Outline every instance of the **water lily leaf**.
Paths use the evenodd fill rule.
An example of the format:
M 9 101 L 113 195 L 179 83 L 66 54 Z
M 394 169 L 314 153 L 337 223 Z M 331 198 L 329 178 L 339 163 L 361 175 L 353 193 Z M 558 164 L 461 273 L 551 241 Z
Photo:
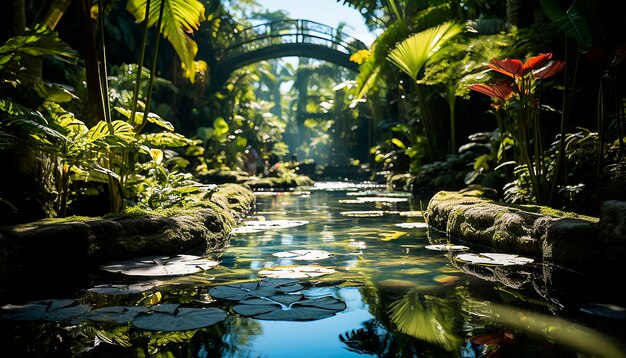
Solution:
M 354 217 L 379 217 L 384 215 L 384 211 L 347 211 L 339 213 L 343 216 Z
M 397 239 L 403 236 L 407 235 L 407 233 L 405 232 L 400 232 L 394 231 L 390 233 L 383 233 L 378 235 L 381 236 L 382 236 L 381 241 L 389 241 Z
M 456 256 L 456 259 L 460 261 L 472 264 L 487 265 L 503 266 L 520 265 L 528 264 L 534 262 L 534 260 L 530 258 L 522 257 L 514 254 L 492 253 L 484 253 L 476 254 L 471 253 L 467 254 L 461 254 Z
M 84 320 L 102 322 L 118 323 L 122 324 L 131 322 L 138 314 L 150 311 L 148 307 L 138 306 L 132 306 L 128 307 L 120 306 L 112 306 L 93 310 L 81 316 L 80 319 Z
M 396 223 L 395 225 L 400 227 L 403 228 L 411 229 L 412 228 L 428 228 L 428 224 L 427 223 L 419 222 L 408 222 L 406 223 Z
M 327 296 L 312 298 L 308 298 L 302 295 L 277 295 L 264 299 L 258 298 L 251 298 L 243 300 L 233 306 L 233 311 L 243 316 L 264 320 L 295 321 L 304 321 L 317 320 L 333 316 L 333 315 L 346 309 L 346 304 L 342 301 L 331 296 Z
M 288 258 L 294 260 L 310 260 L 308 261 L 325 259 L 334 255 L 329 252 L 322 250 L 289 250 L 291 251 L 286 251 L 274 253 L 272 255 L 277 257 L 284 258 Z
M 122 295 L 138 293 L 144 292 L 152 289 L 157 286 L 163 283 L 159 281 L 151 281 L 149 282 L 142 282 L 134 284 L 127 285 L 119 284 L 106 284 L 94 286 L 94 287 L 87 290 L 87 291 L 99 294 L 106 295 Z
M 243 227 L 254 230 L 282 229 L 287 228 L 295 227 L 305 225 L 309 223 L 308 221 L 298 220 L 260 220 L 258 221 L 245 221 Z
M 432 272 L 429 270 L 418 268 L 412 268 L 410 269 L 405 269 L 401 271 L 403 274 L 410 275 L 420 275 Z
M 119 272 L 126 275 L 133 276 L 168 276 L 185 275 L 205 271 L 219 264 L 219 262 L 192 255 L 179 255 L 174 257 L 166 256 L 155 256 L 138 258 L 130 260 L 113 263 L 99 267 L 103 270 L 114 273 Z
M 280 279 L 266 278 L 259 281 L 246 282 L 212 287 L 209 291 L 210 295 L 215 298 L 236 301 L 251 297 L 267 297 L 282 293 L 290 293 L 299 291 L 304 288 L 297 280 L 291 279 Z
M 334 273 L 337 271 L 333 269 L 317 265 L 305 265 L 303 266 L 281 266 L 266 268 L 256 273 L 260 276 L 274 278 L 289 278 L 296 279 L 317 277 Z
M 2 307 L 0 314 L 0 318 L 6 320 L 17 320 L 21 321 L 36 320 L 59 321 L 63 321 L 72 319 L 82 314 L 91 310 L 91 306 L 79 304 L 74 300 L 70 299 L 51 299 L 32 302 L 22 305 L 13 305 L 9 304 Z
M 604 317 L 622 320 L 626 320 L 626 308 L 611 304 L 590 304 L 580 308 L 581 311 L 591 314 Z
M 408 217 L 422 217 L 423 215 L 421 211 L 407 211 L 403 212 L 401 212 L 397 213 L 401 216 Z
M 146 313 L 142 313 L 136 316 L 132 323 L 135 327 L 146 330 L 155 331 L 182 331 L 196 329 L 206 327 L 223 321 L 227 316 L 226 312 L 218 308 L 211 307 L 207 308 L 189 308 L 183 307 L 176 309 L 173 313 L 167 312 L 154 311 Z
M 407 202 L 409 198 L 392 197 L 388 197 L 380 196 L 378 197 L 358 197 L 355 199 L 359 202 L 387 202 L 392 203 L 403 202 Z
M 425 246 L 426 249 L 436 251 L 462 251 L 467 250 L 470 248 L 469 247 L 461 245 L 443 244 L 436 244 L 434 245 L 429 245 Z

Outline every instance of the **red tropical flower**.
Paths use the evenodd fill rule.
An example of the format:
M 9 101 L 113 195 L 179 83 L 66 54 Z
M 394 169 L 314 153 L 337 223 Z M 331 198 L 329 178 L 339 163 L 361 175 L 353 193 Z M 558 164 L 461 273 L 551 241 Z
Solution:
M 510 82 L 499 82 L 491 84 L 476 84 L 469 86 L 469 89 L 479 92 L 491 97 L 500 99 L 505 100 L 509 98 L 513 95 L 513 90 Z
M 517 77 L 522 77 L 527 74 L 536 70 L 552 57 L 552 53 L 548 53 L 535 56 L 529 59 L 524 63 L 516 59 L 508 59 L 502 60 L 494 59 L 491 64 L 487 64 L 488 67 L 496 71 L 515 79 Z

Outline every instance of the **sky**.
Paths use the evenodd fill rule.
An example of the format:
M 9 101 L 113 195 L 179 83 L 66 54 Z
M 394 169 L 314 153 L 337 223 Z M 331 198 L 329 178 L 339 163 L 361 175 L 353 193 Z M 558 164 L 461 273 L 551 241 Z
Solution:
M 348 25 L 344 29 L 345 33 L 360 40 L 369 46 L 375 38 L 375 35 L 369 32 L 365 26 L 363 18 L 356 9 L 343 5 L 335 0 L 258 0 L 259 5 L 271 11 L 285 10 L 291 18 L 298 19 L 305 19 L 314 21 L 334 27 L 343 21 Z

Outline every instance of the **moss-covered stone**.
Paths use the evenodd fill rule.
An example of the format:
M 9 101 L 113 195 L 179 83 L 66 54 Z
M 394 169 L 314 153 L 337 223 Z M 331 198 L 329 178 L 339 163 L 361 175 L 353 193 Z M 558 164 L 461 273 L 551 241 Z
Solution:
M 426 215 L 429 225 L 445 233 L 450 237 L 467 242 L 489 246 L 498 251 L 542 258 L 563 266 L 582 268 L 588 268 L 590 263 L 596 264 L 597 260 L 601 258 L 604 245 L 599 234 L 598 218 L 569 213 L 545 207 L 533 206 L 508 205 L 489 199 L 487 195 L 479 190 L 471 190 L 463 192 L 451 192 L 443 191 L 436 194 L 429 203 Z
M 52 269 L 62 272 L 70 272 L 109 261 L 120 260 L 138 256 L 159 255 L 174 255 L 194 251 L 219 251 L 226 245 L 231 228 L 238 222 L 242 220 L 255 203 L 255 197 L 252 191 L 244 186 L 232 184 L 224 184 L 208 199 L 199 201 L 181 208 L 171 208 L 146 212 L 138 209 L 132 209 L 127 212 L 98 218 L 76 217 L 55 220 L 51 219 L 15 226 L 0 228 L 0 287 L 18 277 Z

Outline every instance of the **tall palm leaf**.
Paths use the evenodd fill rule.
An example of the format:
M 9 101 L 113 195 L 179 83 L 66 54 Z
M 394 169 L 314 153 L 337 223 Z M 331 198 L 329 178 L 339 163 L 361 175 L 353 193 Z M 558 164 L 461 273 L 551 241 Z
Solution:
M 194 59 L 198 50 L 197 44 L 188 34 L 197 30 L 204 19 L 204 5 L 200 2 L 196 0 L 152 0 L 149 11 L 148 22 L 149 26 L 154 26 L 158 20 L 161 1 L 165 1 L 164 6 L 163 19 L 159 30 L 163 35 L 171 43 L 181 60 L 185 75 L 193 82 L 195 78 L 195 66 Z M 129 0 L 127 4 L 127 10 L 135 17 L 138 22 L 144 21 L 146 9 L 147 0 Z
M 410 76 L 413 80 L 417 80 L 418 75 L 426 62 L 452 38 L 463 31 L 463 26 L 452 22 L 448 22 L 443 24 L 426 30 L 413 35 L 398 44 L 389 54 L 387 58 L 395 65 Z

